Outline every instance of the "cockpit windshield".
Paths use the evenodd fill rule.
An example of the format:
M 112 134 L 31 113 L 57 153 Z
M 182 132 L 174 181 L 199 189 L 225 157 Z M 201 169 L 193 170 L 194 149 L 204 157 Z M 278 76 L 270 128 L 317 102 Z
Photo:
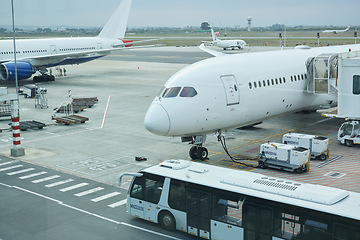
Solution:
M 161 97 L 166 98 L 176 97 L 180 91 L 181 87 L 171 87 L 173 88 L 168 88 L 164 89 L 164 91 L 162 93 Z
M 180 95 L 180 97 L 193 97 L 197 95 L 197 91 L 192 87 L 184 87 L 181 92 Z
M 170 98 L 177 97 L 180 91 L 180 89 L 181 91 L 180 96 L 181 97 L 193 97 L 197 95 L 198 94 L 194 87 L 183 87 L 182 90 L 181 87 L 172 87 L 170 88 L 165 88 L 160 92 L 159 96 L 163 98 Z

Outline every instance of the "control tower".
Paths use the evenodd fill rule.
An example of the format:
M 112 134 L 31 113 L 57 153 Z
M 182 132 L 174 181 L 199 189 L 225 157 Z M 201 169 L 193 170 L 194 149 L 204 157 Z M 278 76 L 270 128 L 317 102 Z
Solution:
M 250 33 L 251 29 L 251 24 L 252 18 L 250 16 L 247 18 L 248 24 L 248 30 Z

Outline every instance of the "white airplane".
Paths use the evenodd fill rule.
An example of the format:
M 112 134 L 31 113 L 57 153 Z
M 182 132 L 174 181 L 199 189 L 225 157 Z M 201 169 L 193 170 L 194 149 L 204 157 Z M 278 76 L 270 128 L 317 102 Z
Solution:
M 47 75 L 47 68 L 61 65 L 78 64 L 86 62 L 105 56 L 113 51 L 132 46 L 132 40 L 123 40 L 125 34 L 131 3 L 132 0 L 123 0 L 119 5 L 113 14 L 102 29 L 98 36 L 94 37 L 49 38 L 43 39 L 28 39 L 16 40 L 17 64 L 17 72 L 19 80 L 26 79 L 30 77 L 39 70 L 42 76 L 35 76 L 33 81 L 44 81 L 55 80 L 54 76 Z M 14 50 L 12 40 L 0 40 L 0 80 L 15 80 L 15 64 L 13 60 Z
M 349 25 L 346 29 L 342 30 L 324 30 L 323 33 L 334 33 L 335 34 L 349 31 L 350 27 Z
M 350 50 L 360 50 L 360 45 L 344 45 L 331 47 L 311 48 L 300 47 L 290 50 L 268 51 L 243 54 L 226 54 L 212 50 L 208 52 L 216 56 L 205 60 L 200 61 L 188 66 L 174 74 L 165 84 L 163 91 L 154 99 L 147 112 L 144 121 L 145 128 L 152 133 L 164 136 L 181 137 L 182 142 L 190 142 L 195 145 L 190 149 L 189 155 L 193 159 L 206 159 L 208 155 L 207 149 L 203 146 L 207 134 L 216 133 L 221 134 L 221 131 L 254 124 L 278 115 L 303 110 L 312 110 L 319 109 L 321 105 L 335 106 L 338 96 L 326 94 L 315 94 L 307 92 L 307 74 L 306 61 L 311 57 L 315 57 L 323 53 L 333 53 L 346 52 Z M 200 48 L 207 50 L 202 44 Z
M 242 40 L 222 40 L 218 39 L 212 28 L 211 29 L 211 30 L 213 41 L 209 42 L 210 41 L 203 41 L 204 43 L 208 43 L 215 46 L 222 48 L 225 50 L 229 48 L 231 48 L 232 50 L 236 49 L 234 48 L 243 49 L 246 44 L 246 42 Z

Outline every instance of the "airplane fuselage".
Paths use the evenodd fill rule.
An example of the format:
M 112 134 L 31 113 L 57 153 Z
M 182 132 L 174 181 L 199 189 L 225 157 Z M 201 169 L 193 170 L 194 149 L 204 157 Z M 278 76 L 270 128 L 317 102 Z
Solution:
M 124 43 L 120 40 L 95 37 L 73 37 L 71 38 L 56 38 L 34 39 L 20 39 L 16 41 L 17 61 L 26 61 L 37 67 L 49 67 L 57 65 L 76 64 L 82 63 L 105 55 L 107 54 L 91 53 L 87 52 L 103 49 L 110 49 L 114 46 Z M 0 40 L 0 62 L 12 61 L 14 57 L 13 48 L 13 40 Z M 63 57 L 56 58 L 56 55 L 62 55 L 68 53 L 72 53 L 74 52 L 80 53 L 84 52 L 84 56 L 73 58 L 63 59 Z M 40 57 L 51 55 L 53 57 L 45 59 Z M 85 52 L 89 53 L 85 55 Z
M 233 49 L 236 48 L 242 49 L 246 45 L 245 41 L 241 40 L 216 40 L 218 41 L 213 41 L 213 45 L 224 49 L 231 48 Z
M 307 74 L 305 63 L 308 58 L 324 53 L 346 52 L 351 48 L 355 50 L 360 49 L 360 45 L 348 45 L 348 46 L 285 50 L 281 51 L 234 54 L 207 59 L 191 65 L 174 74 L 165 84 L 165 91 L 154 99 L 145 117 L 145 127 L 152 133 L 165 136 L 195 136 L 202 135 L 255 123 L 277 115 L 306 109 L 315 109 L 324 104 L 330 104 L 336 101 L 336 96 L 325 94 L 314 94 L 306 92 Z M 196 93 L 189 96 L 183 93 L 184 87 L 194 89 Z M 164 94 L 174 89 L 179 92 L 176 96 Z

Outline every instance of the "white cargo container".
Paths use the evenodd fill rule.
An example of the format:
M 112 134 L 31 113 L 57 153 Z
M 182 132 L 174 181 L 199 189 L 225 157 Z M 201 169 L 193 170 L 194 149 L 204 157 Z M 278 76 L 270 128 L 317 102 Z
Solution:
M 259 159 L 258 163 L 260 168 L 265 168 L 269 167 L 288 171 L 301 173 L 305 171 L 309 171 L 310 157 L 310 153 L 309 149 L 304 148 L 280 143 L 269 142 L 261 145 L 260 150 Z
M 311 156 L 313 158 L 319 157 L 323 161 L 327 159 L 329 156 L 330 141 L 328 138 L 314 135 L 303 134 L 299 133 L 288 133 L 283 135 L 282 143 L 292 145 L 294 146 L 306 148 L 310 150 Z

